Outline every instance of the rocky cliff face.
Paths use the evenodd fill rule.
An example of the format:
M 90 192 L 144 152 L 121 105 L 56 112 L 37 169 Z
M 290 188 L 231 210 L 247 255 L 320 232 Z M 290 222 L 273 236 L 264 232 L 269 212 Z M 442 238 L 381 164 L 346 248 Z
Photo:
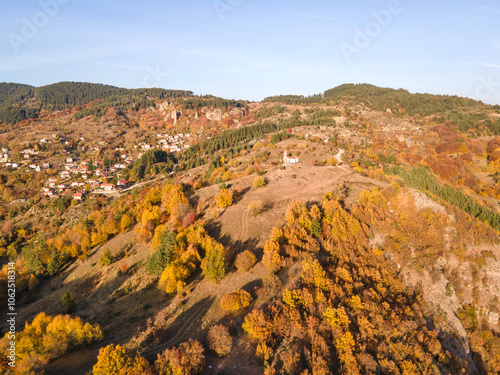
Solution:
M 234 108 L 232 108 L 229 114 L 232 116 L 236 117 L 240 117 L 245 115 L 245 113 L 246 113 L 244 108 L 236 107 Z
M 206 113 L 206 117 L 208 120 L 215 121 L 222 121 L 224 117 L 223 113 L 221 109 L 218 108 L 211 111 L 207 111 Z
M 158 106 L 158 110 L 164 114 L 169 111 L 173 108 L 173 103 L 169 102 L 170 101 L 165 101 Z
M 174 103 L 168 102 L 170 101 L 165 101 L 158 106 L 158 110 L 164 115 L 165 115 L 164 121 L 167 121 L 169 118 L 173 119 L 173 123 L 176 124 L 176 123 L 183 113 L 175 108 Z
M 170 114 L 171 118 L 174 120 L 174 124 L 176 124 L 176 123 L 181 116 L 182 114 L 182 112 L 174 109 Z

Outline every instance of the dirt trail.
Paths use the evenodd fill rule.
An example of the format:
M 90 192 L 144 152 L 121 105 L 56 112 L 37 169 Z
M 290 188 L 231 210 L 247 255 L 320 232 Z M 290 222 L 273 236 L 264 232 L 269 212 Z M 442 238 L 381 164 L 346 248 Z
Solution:
M 277 198 L 272 199 L 264 203 L 273 204 L 292 199 L 299 196 L 302 196 L 315 190 L 333 183 L 354 173 L 354 172 L 347 170 L 344 174 L 335 176 L 330 179 L 314 185 L 310 185 L 303 189 L 297 192 L 291 193 L 285 196 L 281 196 Z M 242 227 L 240 237 L 240 241 L 243 242 L 248 239 L 248 217 L 250 210 L 247 208 L 242 215 Z M 345 168 L 342 169 L 346 170 Z
M 156 354 L 161 352 L 170 347 L 175 346 L 191 338 L 199 338 L 207 323 L 204 318 L 208 315 L 214 315 L 216 319 L 210 319 L 216 321 L 223 317 L 224 313 L 219 306 L 220 298 L 226 294 L 242 288 L 246 285 L 265 276 L 268 272 L 266 268 L 262 263 L 258 263 L 253 269 L 244 274 L 235 272 L 229 274 L 217 284 L 215 284 L 204 278 L 197 286 L 190 297 L 184 308 L 178 312 L 174 322 L 166 329 L 166 335 L 173 335 L 162 343 L 143 352 L 142 355 L 152 362 L 156 359 Z

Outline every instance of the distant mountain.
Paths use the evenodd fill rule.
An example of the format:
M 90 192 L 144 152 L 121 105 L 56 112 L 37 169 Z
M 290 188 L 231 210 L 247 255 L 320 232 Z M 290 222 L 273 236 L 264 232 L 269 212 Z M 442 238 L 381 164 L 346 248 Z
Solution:
M 0 122 L 14 124 L 23 120 L 37 118 L 42 109 L 55 110 L 61 110 L 83 105 L 96 100 L 109 100 L 115 103 L 126 98 L 129 103 L 131 98 L 145 98 L 150 97 L 161 98 L 176 98 L 193 96 L 193 92 L 186 90 L 170 90 L 154 88 L 142 89 L 126 89 L 109 85 L 79 82 L 61 82 L 54 84 L 38 87 L 13 83 L 0 83 Z
M 500 106 L 493 106 L 468 98 L 456 96 L 427 94 L 417 93 L 413 94 L 403 89 L 383 88 L 368 84 L 344 84 L 328 90 L 323 93 L 306 97 L 299 95 L 282 95 L 265 98 L 262 102 L 278 102 L 284 104 L 309 104 L 320 103 L 327 104 L 333 101 L 348 101 L 354 104 L 363 104 L 375 110 L 391 113 L 398 116 L 433 116 L 441 122 L 450 121 L 461 131 L 465 131 L 476 128 L 479 124 L 487 127 L 495 134 L 500 134 L 500 121 L 493 122 L 483 110 L 492 109 L 500 113 Z
M 0 83 L 0 123 L 12 125 L 24 120 L 37 118 L 42 110 L 62 110 L 85 105 L 94 101 L 100 102 L 80 112 L 79 116 L 99 115 L 105 112 L 110 106 L 120 110 L 136 110 L 155 105 L 153 99 L 162 99 L 167 98 L 184 99 L 181 104 L 187 109 L 193 109 L 205 106 L 224 107 L 243 106 L 241 102 L 219 98 L 210 95 L 198 96 L 187 90 L 169 90 L 156 88 L 138 89 L 126 89 L 109 85 L 79 82 L 62 82 L 39 87 L 13 83 Z M 434 116 L 441 121 L 451 121 L 462 131 L 473 129 L 480 123 L 491 129 L 494 134 L 500 134 L 500 123 L 491 121 L 482 109 L 492 109 L 500 111 L 500 106 L 490 106 L 472 99 L 456 96 L 425 94 L 419 93 L 413 94 L 403 89 L 383 88 L 368 84 L 344 84 L 312 96 L 294 95 L 279 95 L 265 98 L 262 102 L 275 102 L 295 105 L 300 104 L 329 103 L 337 101 L 347 100 L 352 103 L 364 104 L 373 109 L 391 113 L 398 116 Z
M 400 112 L 402 108 L 407 114 L 412 115 L 418 114 L 422 116 L 446 112 L 454 109 L 467 107 L 468 108 L 479 107 L 482 103 L 472 99 L 455 96 L 424 94 L 419 93 L 413 94 L 403 89 L 384 88 L 368 84 L 344 84 L 328 90 L 323 93 L 306 97 L 301 95 L 283 95 L 267 97 L 262 101 L 267 102 L 281 102 L 287 104 L 306 104 L 328 102 L 335 100 L 348 99 L 354 102 L 363 102 L 374 109 L 386 111 L 388 109 L 394 112 Z

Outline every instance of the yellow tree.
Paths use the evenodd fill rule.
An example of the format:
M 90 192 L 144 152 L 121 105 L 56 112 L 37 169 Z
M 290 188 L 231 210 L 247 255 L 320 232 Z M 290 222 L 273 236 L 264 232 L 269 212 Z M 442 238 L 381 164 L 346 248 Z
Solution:
M 236 311 L 248 306 L 251 303 L 252 299 L 251 295 L 246 291 L 241 289 L 234 292 L 225 295 L 221 298 L 220 302 L 220 306 L 227 311 Z
M 216 205 L 220 208 L 231 206 L 233 202 L 233 197 L 231 193 L 228 189 L 221 189 L 219 194 L 217 195 L 216 200 Z
M 93 374 L 96 375 L 125 374 L 133 374 L 138 375 L 151 373 L 150 366 L 146 359 L 142 357 L 134 355 L 131 351 L 119 345 L 110 344 L 110 345 L 100 349 L 98 354 L 97 361 L 93 368 Z
M 120 228 L 122 233 L 123 232 L 130 228 L 132 224 L 132 221 L 129 215 L 128 214 L 124 214 L 121 219 L 120 224 Z

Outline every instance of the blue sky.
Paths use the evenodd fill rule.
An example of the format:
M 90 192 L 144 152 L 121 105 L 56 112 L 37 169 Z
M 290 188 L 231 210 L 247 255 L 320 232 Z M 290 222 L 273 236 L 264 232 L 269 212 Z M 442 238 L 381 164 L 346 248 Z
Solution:
M 404 88 L 410 91 L 467 96 L 500 105 L 500 3 L 492 0 L 464 1 L 393 0 L 385 1 L 349 0 L 311 1 L 190 0 L 180 1 L 158 0 L 135 1 L 129 0 L 0 0 L 0 82 L 19 82 L 37 86 L 63 81 L 81 81 L 103 83 L 130 88 L 157 87 L 193 90 L 197 94 L 212 94 L 228 98 L 258 100 L 277 94 L 315 94 L 344 83 L 369 83 L 385 87 Z

